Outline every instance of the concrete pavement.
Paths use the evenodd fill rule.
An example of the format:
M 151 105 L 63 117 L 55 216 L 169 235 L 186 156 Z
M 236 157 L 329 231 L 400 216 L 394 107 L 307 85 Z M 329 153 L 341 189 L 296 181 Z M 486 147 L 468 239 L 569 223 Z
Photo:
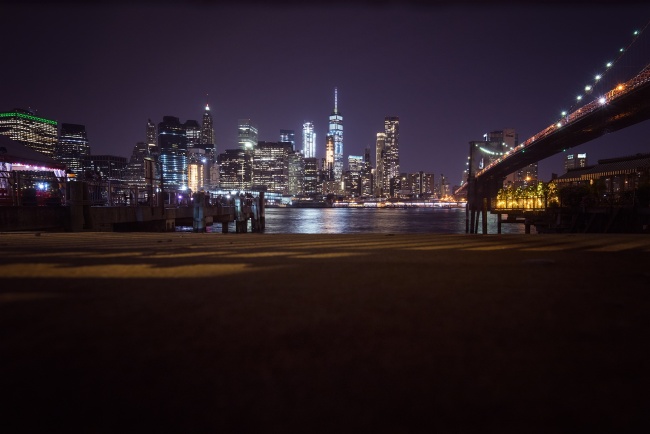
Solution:
M 0 384 L 2 433 L 229 432 L 407 433 L 420 432 L 646 432 L 650 427 L 647 339 L 650 334 L 650 237 L 635 235 L 318 235 L 135 233 L 1 233 L 0 244 L 6 253 L 0 266 Z

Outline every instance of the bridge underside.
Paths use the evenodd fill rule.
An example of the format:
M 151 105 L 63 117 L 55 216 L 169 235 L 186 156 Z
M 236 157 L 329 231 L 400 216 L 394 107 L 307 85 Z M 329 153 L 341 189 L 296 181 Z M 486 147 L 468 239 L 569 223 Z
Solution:
M 623 129 L 646 120 L 650 119 L 650 83 L 646 83 L 628 94 L 622 96 L 577 120 L 540 139 L 522 151 L 517 152 L 500 163 L 477 177 L 477 181 L 482 182 L 483 179 L 501 179 L 514 172 L 526 166 L 585 143 L 612 132 Z
M 650 119 L 650 81 L 628 93 L 620 96 L 576 120 L 539 139 L 524 149 L 520 149 L 497 164 L 474 178 L 468 178 L 467 231 L 471 233 L 477 232 L 478 217 L 477 213 L 482 210 L 483 216 L 483 233 L 487 232 L 486 221 L 486 212 L 491 210 L 491 198 L 495 198 L 506 176 L 526 166 L 585 143 L 612 132 L 623 129 L 646 120 Z

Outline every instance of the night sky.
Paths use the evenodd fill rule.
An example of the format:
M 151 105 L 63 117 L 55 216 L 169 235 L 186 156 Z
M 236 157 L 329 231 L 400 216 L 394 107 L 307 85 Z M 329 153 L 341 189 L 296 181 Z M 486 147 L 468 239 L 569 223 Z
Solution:
M 300 135 L 303 121 L 314 121 L 317 135 L 317 157 L 324 157 L 328 118 L 333 108 L 335 86 L 339 93 L 339 107 L 344 123 L 344 155 L 363 155 L 365 146 L 371 146 L 373 165 L 376 133 L 383 130 L 384 116 L 400 116 L 400 171 L 444 174 L 452 185 L 460 183 L 471 140 L 481 140 L 485 132 L 515 127 L 521 142 L 555 122 L 607 62 L 618 56 L 618 49 L 632 42 L 634 29 L 642 29 L 650 19 L 650 7 L 642 2 L 444 3 L 369 3 L 359 2 L 309 3 L 308 7 L 293 3 L 221 3 L 142 2 L 56 3 L 21 2 L 0 4 L 2 51 L 0 111 L 28 107 L 47 119 L 86 125 L 92 154 L 110 154 L 130 157 L 135 143 L 144 140 L 147 119 L 159 123 L 165 115 L 200 121 L 207 101 L 212 109 L 218 153 L 237 147 L 237 119 L 250 118 L 259 127 L 259 140 L 278 141 L 280 129 L 295 129 L 297 150 L 302 148 Z M 598 159 L 650 151 L 650 122 L 644 122 L 573 149 L 587 153 L 590 164 Z M 549 180 L 552 173 L 563 173 L 561 155 L 539 162 L 540 179 Z

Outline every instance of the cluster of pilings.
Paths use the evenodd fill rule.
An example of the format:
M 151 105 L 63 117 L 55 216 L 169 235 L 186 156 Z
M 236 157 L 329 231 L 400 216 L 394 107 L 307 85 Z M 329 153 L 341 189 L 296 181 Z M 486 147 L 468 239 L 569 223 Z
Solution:
M 254 197 L 249 194 L 245 195 L 241 194 L 235 198 L 235 227 L 236 233 L 245 233 L 248 229 L 248 220 L 251 220 L 251 232 L 264 232 L 265 226 L 264 192 L 260 192 L 258 196 Z
M 482 225 L 482 234 L 488 234 L 487 214 L 491 209 L 492 203 L 491 198 L 495 198 L 499 189 L 503 182 L 503 179 L 492 179 L 477 181 L 475 177 L 471 176 L 468 180 L 466 216 L 466 233 L 474 234 L 478 233 L 479 215 Z M 501 233 L 501 227 L 499 224 L 498 232 Z

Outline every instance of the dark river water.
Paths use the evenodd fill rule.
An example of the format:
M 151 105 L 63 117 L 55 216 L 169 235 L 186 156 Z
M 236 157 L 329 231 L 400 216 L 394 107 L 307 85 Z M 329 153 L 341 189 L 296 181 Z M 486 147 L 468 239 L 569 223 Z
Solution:
M 269 208 L 265 209 L 266 219 L 265 233 L 274 234 L 303 233 L 308 234 L 381 233 L 439 233 L 464 234 L 466 226 L 466 214 L 464 208 L 360 208 Z M 502 233 L 524 233 L 524 224 L 502 224 Z M 497 216 L 488 214 L 488 234 L 497 234 Z M 221 233 L 221 224 L 206 228 L 208 232 Z M 192 227 L 178 227 L 177 231 L 191 231 Z M 229 232 L 235 233 L 234 222 L 229 225 Z M 479 224 L 479 233 L 482 225 Z

